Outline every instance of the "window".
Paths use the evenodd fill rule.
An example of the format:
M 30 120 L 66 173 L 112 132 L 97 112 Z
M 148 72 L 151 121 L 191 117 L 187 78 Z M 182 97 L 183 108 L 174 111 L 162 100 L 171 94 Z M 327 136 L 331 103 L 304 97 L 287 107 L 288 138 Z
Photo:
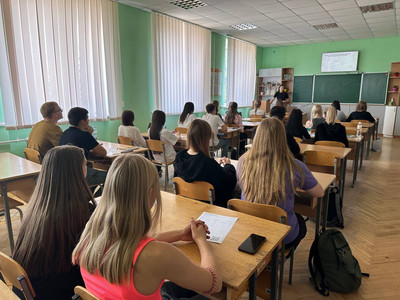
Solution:
M 166 113 L 171 114 L 177 114 L 181 113 L 185 102 L 189 101 L 194 103 L 196 111 L 203 111 L 205 104 L 210 101 L 211 59 L 211 34 L 210 30 L 175 19 L 164 15 L 152 13 L 152 29 L 154 69 L 155 108 L 162 110 Z
M 37 0 L 33 1 L 23 0 L 2 0 L 0 30 L 0 84 L 2 95 L 6 126 L 15 128 L 28 127 L 41 119 L 40 106 L 47 101 L 56 101 L 66 111 L 75 106 L 85 107 L 88 111 L 91 119 L 99 120 L 119 116 L 122 110 L 122 86 L 119 44 L 118 17 L 118 4 L 108 0 Z
M 234 101 L 238 103 L 238 106 L 247 106 L 251 105 L 254 98 L 254 94 L 256 75 L 256 46 L 250 43 L 242 41 L 232 38 L 228 38 L 227 41 L 228 46 L 227 49 L 227 79 L 226 107 L 229 102 Z

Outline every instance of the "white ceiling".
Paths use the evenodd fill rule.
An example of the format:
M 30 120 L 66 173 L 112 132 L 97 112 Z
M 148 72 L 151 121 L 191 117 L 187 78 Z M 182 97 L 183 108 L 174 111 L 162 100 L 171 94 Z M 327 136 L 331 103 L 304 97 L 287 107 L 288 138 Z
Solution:
M 393 10 L 365 14 L 361 13 L 359 6 L 391 2 L 387 0 L 203 0 L 207 6 L 185 10 L 169 3 L 174 0 L 118 0 L 121 3 L 148 10 L 159 12 L 209 28 L 213 31 L 246 40 L 262 47 L 268 47 L 327 42 L 380 37 L 400 35 L 400 0 L 394 0 Z M 257 29 L 243 31 L 235 30 L 228 26 L 243 23 L 250 23 L 257 26 Z M 317 25 L 336 22 L 340 28 L 319 31 L 312 26 Z

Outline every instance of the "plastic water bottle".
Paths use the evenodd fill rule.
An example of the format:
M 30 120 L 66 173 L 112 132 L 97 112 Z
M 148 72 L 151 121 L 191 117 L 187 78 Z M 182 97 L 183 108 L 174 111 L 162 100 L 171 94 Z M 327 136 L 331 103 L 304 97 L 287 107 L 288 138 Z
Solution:
M 356 134 L 357 138 L 361 138 L 362 130 L 362 124 L 360 121 L 357 126 L 357 132 Z

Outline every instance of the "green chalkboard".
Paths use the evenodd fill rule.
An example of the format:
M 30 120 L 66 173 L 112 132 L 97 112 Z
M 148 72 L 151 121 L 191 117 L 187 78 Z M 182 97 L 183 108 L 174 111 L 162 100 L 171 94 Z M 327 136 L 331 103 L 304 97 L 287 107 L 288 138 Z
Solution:
M 325 102 L 329 103 L 333 100 L 337 100 L 343 103 L 357 103 L 359 100 L 361 81 L 361 74 L 343 74 L 339 75 L 316 75 L 315 77 L 314 98 L 314 102 Z
M 386 100 L 387 85 L 388 77 L 388 73 L 367 73 L 363 75 L 363 82 L 362 86 L 361 99 L 369 103 L 385 104 Z
M 295 76 L 294 79 L 293 98 L 292 102 L 311 102 L 312 100 L 312 93 L 313 77 L 312 75 L 310 76 Z

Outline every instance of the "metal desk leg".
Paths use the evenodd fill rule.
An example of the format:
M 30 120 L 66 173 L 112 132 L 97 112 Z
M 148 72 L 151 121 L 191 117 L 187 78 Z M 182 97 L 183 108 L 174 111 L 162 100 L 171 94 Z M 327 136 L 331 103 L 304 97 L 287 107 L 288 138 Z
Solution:
M 371 145 L 371 131 L 372 127 L 371 126 L 368 130 L 368 145 L 366 155 L 366 159 L 368 159 Z
M 360 149 L 359 150 L 361 142 L 358 143 L 356 143 L 356 152 L 354 161 L 353 172 L 353 180 L 352 187 L 354 187 L 355 183 L 357 178 L 358 164 Z
M 364 151 L 364 138 L 361 143 L 361 148 L 360 159 L 360 163 L 359 170 L 361 170 L 362 166 Z
M 329 195 L 331 188 L 330 186 L 326 191 L 326 192 L 323 199 L 323 206 L 324 208 L 322 216 L 322 226 L 323 230 L 325 230 L 327 225 L 328 206 L 329 204 Z
M 347 156 L 341 161 L 343 162 L 341 172 L 341 182 L 340 186 L 341 200 L 343 201 L 344 194 L 345 180 L 346 171 L 347 163 Z
M 256 271 L 250 276 L 249 281 L 249 300 L 256 300 L 256 287 L 257 271 Z
M 315 238 L 317 238 L 319 234 L 320 219 L 321 211 L 321 202 L 323 198 L 321 197 L 319 197 L 317 201 L 317 206 L 316 217 L 315 234 Z
M 271 276 L 271 287 L 270 298 L 271 300 L 275 300 L 276 298 L 277 277 L 278 273 L 278 246 L 273 250 L 271 264 L 272 269 Z
M 14 247 L 14 241 L 12 228 L 10 212 L 8 199 L 7 194 L 7 187 L 6 182 L 2 182 L 2 192 L 4 204 L 5 212 L 5 216 L 8 233 L 11 252 L 12 253 L 13 253 Z
M 282 241 L 281 253 L 280 266 L 279 282 L 278 299 L 279 300 L 283 299 L 282 298 L 282 292 L 283 278 L 284 272 L 285 254 L 285 245 Z

